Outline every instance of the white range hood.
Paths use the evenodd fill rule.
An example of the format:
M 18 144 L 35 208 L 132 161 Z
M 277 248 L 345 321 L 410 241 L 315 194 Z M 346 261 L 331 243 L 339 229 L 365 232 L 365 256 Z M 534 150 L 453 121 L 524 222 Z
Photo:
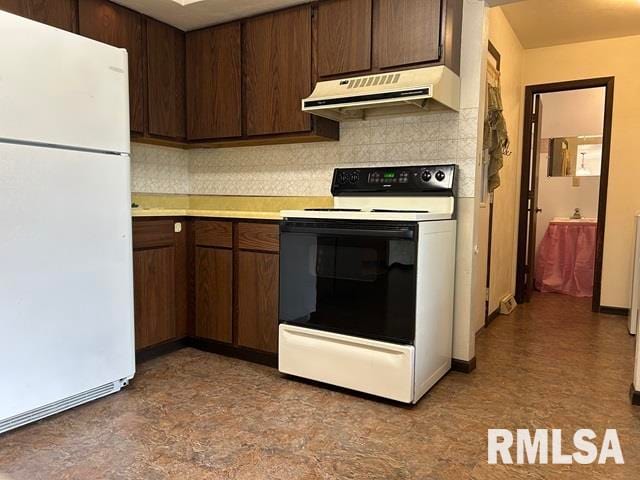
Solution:
M 377 116 L 412 114 L 441 109 L 459 110 L 460 100 L 460 77 L 445 66 L 437 66 L 350 78 L 318 82 L 311 96 L 302 100 L 302 110 L 309 113 L 338 121 L 353 119 L 364 119 Z

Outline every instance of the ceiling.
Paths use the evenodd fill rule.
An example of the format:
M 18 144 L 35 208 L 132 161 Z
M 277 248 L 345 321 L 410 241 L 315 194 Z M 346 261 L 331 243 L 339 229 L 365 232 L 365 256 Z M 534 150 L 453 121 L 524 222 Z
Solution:
M 502 5 L 502 9 L 524 48 L 533 48 L 634 35 L 640 35 L 640 0 L 526 0 Z
M 114 0 L 115 2 L 186 31 L 192 30 L 211 25 L 218 24 L 298 4 L 307 3 L 312 0 L 203 0 L 190 2 L 181 0 L 179 2 L 172 0 Z

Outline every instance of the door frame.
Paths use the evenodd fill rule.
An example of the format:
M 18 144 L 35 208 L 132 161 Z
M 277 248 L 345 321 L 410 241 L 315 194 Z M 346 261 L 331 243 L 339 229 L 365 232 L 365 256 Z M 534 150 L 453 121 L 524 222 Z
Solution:
M 490 310 L 491 274 L 492 250 L 493 243 L 492 239 L 493 233 L 494 207 L 495 196 L 492 191 L 487 197 L 489 211 L 488 228 L 487 263 L 486 274 L 485 318 L 484 323 L 485 328 L 497 317 L 499 310 L 491 311 Z M 488 44 L 488 54 L 494 58 L 498 75 L 501 71 L 501 54 L 492 42 L 489 39 Z
M 516 277 L 516 301 L 521 304 L 525 298 L 525 288 L 527 248 L 529 185 L 532 165 L 531 160 L 531 131 L 534 121 L 532 110 L 535 95 L 564 91 L 603 87 L 605 88 L 605 104 L 604 115 L 602 161 L 599 189 L 598 216 L 594 273 L 594 284 L 592 302 L 592 312 L 599 312 L 601 308 L 602 273 L 606 216 L 612 129 L 614 89 L 614 77 L 600 77 L 596 78 L 532 85 L 525 87 L 522 157 L 522 162 L 520 188 Z

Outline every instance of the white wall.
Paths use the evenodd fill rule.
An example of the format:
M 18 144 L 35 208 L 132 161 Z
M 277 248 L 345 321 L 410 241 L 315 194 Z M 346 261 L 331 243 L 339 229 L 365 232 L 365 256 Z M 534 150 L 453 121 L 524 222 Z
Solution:
M 543 105 L 542 138 L 571 137 L 586 135 L 602 135 L 604 119 L 604 106 L 606 89 L 603 87 L 587 89 L 548 93 L 541 95 L 541 100 Z
M 640 211 L 640 196 L 637 184 L 640 173 L 640 163 L 637 156 L 640 151 L 640 116 L 637 109 L 640 104 L 640 86 L 638 74 L 640 70 L 640 36 L 626 37 L 525 50 L 524 84 L 531 85 L 570 80 L 615 76 L 611 154 L 605 232 L 601 305 L 629 308 L 630 302 L 630 286 L 634 231 L 634 215 Z
M 515 293 L 515 276 L 518 206 L 520 170 L 519 154 L 521 147 L 521 126 L 523 90 L 522 85 L 522 74 L 524 59 L 524 49 L 500 8 L 492 8 L 489 13 L 489 38 L 501 55 L 501 85 L 504 114 L 511 143 L 511 155 L 504 158 L 504 166 L 500 173 L 501 185 L 494 193 L 492 242 L 489 297 L 489 311 L 494 312 L 499 306 L 500 300 L 506 296 Z M 478 322 L 476 328 L 482 327 L 482 323 Z

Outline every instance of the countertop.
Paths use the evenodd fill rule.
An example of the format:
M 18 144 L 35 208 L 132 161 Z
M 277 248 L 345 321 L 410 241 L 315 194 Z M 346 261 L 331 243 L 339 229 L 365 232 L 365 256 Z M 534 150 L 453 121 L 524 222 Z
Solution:
M 180 209 L 158 208 L 138 208 L 132 208 L 132 217 L 136 218 L 145 217 L 198 217 L 221 218 L 235 218 L 273 220 L 281 220 L 282 218 L 279 212 L 273 211 L 253 211 L 231 210 L 195 209 Z
M 133 193 L 131 201 L 139 206 L 131 210 L 133 218 L 156 217 L 201 217 L 238 219 L 281 220 L 280 210 L 296 210 L 313 207 L 324 208 L 333 206 L 333 197 L 280 197 L 258 196 L 227 196 L 205 195 L 179 195 L 145 194 Z

